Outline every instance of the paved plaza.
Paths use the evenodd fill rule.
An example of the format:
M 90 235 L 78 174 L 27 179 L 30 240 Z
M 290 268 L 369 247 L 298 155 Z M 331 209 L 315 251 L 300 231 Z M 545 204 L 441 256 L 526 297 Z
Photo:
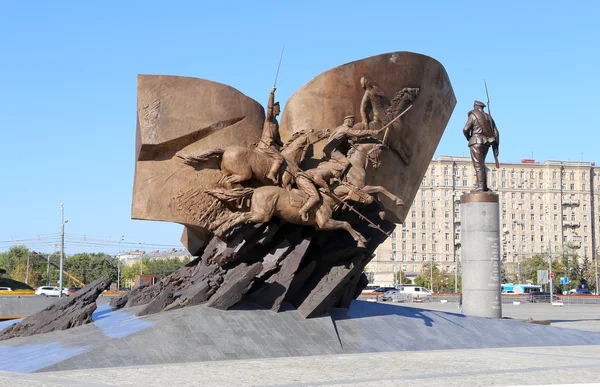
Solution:
M 75 370 L 69 371 L 30 373 L 0 372 L 0 386 L 137 386 L 145 384 L 183 386 L 285 386 L 289 387 L 322 386 L 446 386 L 450 385 L 471 386 L 565 385 L 573 384 L 584 385 L 600 381 L 600 345 L 583 346 L 535 347 L 410 351 L 287 357 L 263 359 L 210 361 L 185 363 Z M 600 332 L 600 305 L 567 305 L 558 307 L 547 304 L 503 305 L 504 316 L 514 319 L 550 320 L 552 326 Z M 428 303 L 409 304 L 405 306 L 457 313 L 457 304 Z

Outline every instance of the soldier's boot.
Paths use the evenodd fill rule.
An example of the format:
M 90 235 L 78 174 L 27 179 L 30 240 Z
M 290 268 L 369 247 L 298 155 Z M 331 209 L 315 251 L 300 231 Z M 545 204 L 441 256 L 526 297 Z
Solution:
M 277 175 L 283 161 L 282 159 L 276 158 L 273 162 L 269 171 L 267 175 L 267 178 L 271 180 L 276 184 L 279 184 L 279 180 Z
M 480 192 L 489 190 L 487 186 L 487 178 L 486 171 L 476 170 L 476 175 L 478 186 L 474 191 Z

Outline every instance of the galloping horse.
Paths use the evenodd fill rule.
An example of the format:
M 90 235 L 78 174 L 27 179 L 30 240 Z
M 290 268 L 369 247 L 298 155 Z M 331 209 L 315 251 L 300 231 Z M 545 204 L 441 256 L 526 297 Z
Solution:
M 384 146 L 377 143 L 355 144 L 348 153 L 347 158 L 350 162 L 351 166 L 346 173 L 342 183 L 336 186 L 333 190 L 334 194 L 347 200 L 360 201 L 355 198 L 363 193 L 373 196 L 375 194 L 379 193 L 384 195 L 394 202 L 398 206 L 403 206 L 404 204 L 402 200 L 388 191 L 387 189 L 381 186 L 375 186 L 365 185 L 366 177 L 366 169 L 370 161 L 372 165 L 376 169 L 380 167 L 379 157 L 380 151 Z
M 217 236 L 221 236 L 228 230 L 240 224 L 247 222 L 259 223 L 267 222 L 274 216 L 294 224 L 312 226 L 319 230 L 344 229 L 351 235 L 359 247 L 365 247 L 366 239 L 351 226 L 348 222 L 332 219 L 334 208 L 342 204 L 341 200 L 334 195 L 322 194 L 321 199 L 309 212 L 306 221 L 299 213 L 306 199 L 302 191 L 296 189 L 288 190 L 274 186 L 264 186 L 255 189 L 251 188 L 240 188 L 232 190 L 215 189 L 203 191 L 220 200 L 230 202 L 252 196 L 250 210 L 246 212 L 235 212 L 213 223 L 210 228 Z M 371 161 L 374 167 L 379 166 L 379 155 L 384 147 L 380 144 L 361 144 L 357 146 L 357 151 L 350 156 L 349 160 L 361 165 L 360 169 L 364 170 L 361 163 Z M 373 201 L 373 197 L 366 195 L 350 195 L 348 187 L 341 185 L 335 189 L 340 189 L 339 193 L 361 203 L 369 203 Z M 387 193 L 395 199 L 397 204 L 401 205 L 402 201 L 381 187 L 364 186 L 364 173 L 363 171 L 362 191 L 366 188 L 373 192 Z M 349 173 L 354 168 L 350 167 Z
M 180 151 L 175 155 L 187 164 L 192 166 L 214 158 L 220 158 L 220 166 L 223 176 L 218 182 L 227 188 L 232 188 L 233 184 L 254 179 L 265 185 L 270 185 L 274 183 L 266 176 L 274 160 L 264 153 L 258 150 L 244 147 L 234 146 L 225 149 L 215 148 L 207 150 L 197 154 L 190 154 Z M 328 130 L 314 130 L 310 129 L 294 133 L 292 137 L 281 149 L 281 155 L 297 164 L 301 162 L 305 156 L 307 150 L 310 145 L 319 141 L 329 135 Z M 292 177 L 289 173 L 284 173 L 281 182 L 290 190 Z M 285 160 L 282 167 L 287 169 Z

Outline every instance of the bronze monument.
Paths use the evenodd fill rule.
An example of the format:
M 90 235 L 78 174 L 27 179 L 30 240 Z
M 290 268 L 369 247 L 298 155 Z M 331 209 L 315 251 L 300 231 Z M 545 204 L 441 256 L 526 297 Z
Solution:
M 113 301 L 114 308 L 146 304 L 140 315 L 198 304 L 227 309 L 244 300 L 277 312 L 285 301 L 306 317 L 318 316 L 333 307 L 347 307 L 366 285 L 366 277 L 362 272 L 377 247 L 405 217 L 456 103 L 450 82 L 443 66 L 432 58 L 408 52 L 394 52 L 351 62 L 322 73 L 298 90 L 287 102 L 279 124 L 280 103 L 275 102 L 275 87 L 271 88 L 265 113 L 261 105 L 231 87 L 206 80 L 169 76 L 140 75 L 138 79 L 138 116 L 132 218 L 177 222 L 185 226 L 182 241 L 196 260 L 153 286 L 142 286 Z
M 490 114 L 486 113 L 483 109 L 486 105 L 482 102 L 476 100 L 474 103 L 474 109 L 468 112 L 468 119 L 462 131 L 467 139 L 476 175 L 477 187 L 474 191 L 489 191 L 487 183 L 487 173 L 485 164 L 485 160 L 490 147 L 492 147 L 496 163 L 496 167 L 499 168 L 498 162 L 499 148 L 499 134 L 495 123 Z

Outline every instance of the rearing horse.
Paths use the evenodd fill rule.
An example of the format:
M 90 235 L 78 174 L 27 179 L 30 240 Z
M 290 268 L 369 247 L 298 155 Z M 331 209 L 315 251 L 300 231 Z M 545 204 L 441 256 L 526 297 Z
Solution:
M 227 188 L 232 188 L 233 184 L 254 179 L 259 181 L 264 185 L 274 185 L 267 175 L 274 160 L 264 153 L 258 150 L 244 147 L 233 146 L 225 149 L 215 148 L 207 150 L 197 154 L 191 154 L 180 151 L 175 156 L 181 159 L 188 165 L 196 165 L 214 158 L 220 159 L 220 169 L 224 175 L 218 182 Z M 302 161 L 309 146 L 329 136 L 328 130 L 316 130 L 310 129 L 294 133 L 292 137 L 281 149 L 281 155 L 297 164 Z M 281 181 L 284 186 L 291 189 L 291 175 L 283 172 Z M 281 168 L 288 169 L 285 160 Z

